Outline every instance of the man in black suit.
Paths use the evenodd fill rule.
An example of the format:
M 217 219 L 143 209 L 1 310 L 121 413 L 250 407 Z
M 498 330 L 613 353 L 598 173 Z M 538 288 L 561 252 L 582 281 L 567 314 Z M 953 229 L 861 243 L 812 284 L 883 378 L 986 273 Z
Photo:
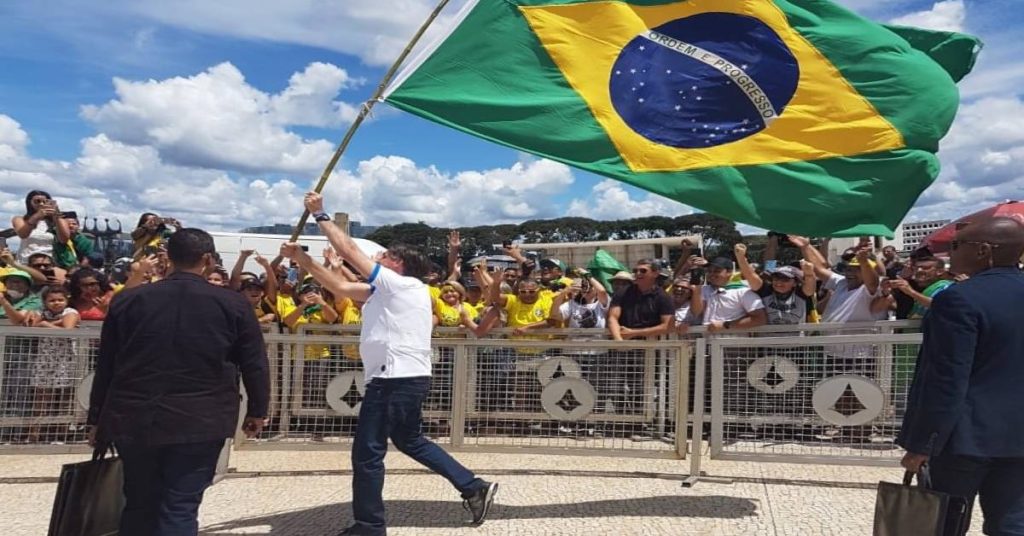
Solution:
M 985 534 L 1024 535 L 1024 412 L 1022 406 L 1024 387 L 1024 276 L 1017 266 L 1024 249 L 1024 225 L 1014 219 L 999 218 L 965 226 L 951 243 L 951 271 L 971 277 L 936 295 L 923 322 L 924 337 L 909 397 L 907 413 L 897 442 L 908 451 L 901 462 L 907 470 L 915 472 L 926 462 L 930 467 L 933 485 L 938 490 L 969 499 L 980 495 Z
M 218 456 L 226 438 L 234 436 L 239 412 L 239 374 L 246 385 L 248 405 L 243 427 L 249 437 L 259 434 L 268 411 L 269 395 L 268 364 L 261 329 L 249 303 L 240 293 L 208 284 L 203 274 L 214 266 L 214 244 L 211 235 L 199 229 L 180 229 L 169 238 L 167 249 L 173 272 L 162 281 L 124 291 L 114 299 L 102 328 L 100 347 L 89 409 L 90 443 L 114 443 L 123 459 L 126 502 L 119 533 L 134 536 L 181 536 L 198 534 L 198 511 L 204 491 L 212 481 Z

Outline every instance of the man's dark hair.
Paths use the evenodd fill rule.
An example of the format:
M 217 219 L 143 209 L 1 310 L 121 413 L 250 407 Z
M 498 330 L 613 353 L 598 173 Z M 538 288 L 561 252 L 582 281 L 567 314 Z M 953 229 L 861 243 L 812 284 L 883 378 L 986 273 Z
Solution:
M 937 263 L 937 268 L 941 270 L 946 268 L 946 263 L 943 259 L 936 257 L 932 255 L 925 255 L 914 258 L 914 263 L 929 262 L 933 262 Z
M 169 260 L 178 268 L 193 268 L 200 264 L 204 254 L 217 254 L 212 236 L 203 230 L 195 228 L 183 228 L 172 234 L 167 243 L 167 252 Z
M 651 258 L 644 258 L 634 263 L 634 266 L 642 265 L 646 265 L 651 267 L 657 270 L 657 265 L 655 260 Z
M 432 265 L 431 261 L 421 252 L 409 246 L 402 244 L 395 244 L 388 248 L 388 253 L 398 260 L 402 261 L 403 274 L 402 275 L 419 279 L 423 278 L 431 271 Z

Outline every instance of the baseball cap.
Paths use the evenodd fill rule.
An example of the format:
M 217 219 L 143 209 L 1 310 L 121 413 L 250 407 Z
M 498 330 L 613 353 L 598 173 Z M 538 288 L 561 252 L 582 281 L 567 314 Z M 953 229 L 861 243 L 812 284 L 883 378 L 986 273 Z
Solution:
M 859 259 L 855 258 L 849 261 L 846 261 L 846 267 L 860 267 Z M 869 259 L 868 261 L 870 268 L 875 268 L 878 264 L 874 261 Z
M 631 282 L 635 280 L 634 276 L 630 272 L 624 271 L 617 271 L 609 280 L 618 280 L 631 281 Z
M 803 281 L 804 275 L 802 271 L 792 266 L 785 265 L 777 268 L 771 272 L 771 276 L 780 275 L 792 279 Z
M 559 269 L 564 272 L 566 269 L 566 264 L 558 259 L 554 258 L 544 258 L 539 263 L 541 267 L 554 267 Z
M 20 277 L 26 280 L 30 285 L 32 282 L 32 277 L 26 272 L 21 270 L 13 269 L 1 275 L 0 274 L 0 279 L 5 280 L 11 277 Z

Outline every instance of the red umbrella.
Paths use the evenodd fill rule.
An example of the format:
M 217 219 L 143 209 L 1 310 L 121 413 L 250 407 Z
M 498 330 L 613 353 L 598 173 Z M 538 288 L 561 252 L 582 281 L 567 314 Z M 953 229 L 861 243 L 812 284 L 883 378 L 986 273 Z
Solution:
M 1006 201 L 958 219 L 935 231 L 924 239 L 921 244 L 922 248 L 927 247 L 931 253 L 945 253 L 949 251 L 950 243 L 959 229 L 969 224 L 1000 217 L 1007 217 L 1016 219 L 1024 224 L 1024 202 L 1018 201 Z

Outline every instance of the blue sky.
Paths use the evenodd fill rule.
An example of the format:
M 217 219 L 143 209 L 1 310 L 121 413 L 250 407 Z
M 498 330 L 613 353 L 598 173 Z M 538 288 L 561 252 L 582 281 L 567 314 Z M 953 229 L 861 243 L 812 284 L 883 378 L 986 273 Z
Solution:
M 284 3 L 185 0 L 176 2 L 110 0 L 101 4 L 67 0 L 32 2 L 17 0 L 0 3 L 0 210 L 3 221 L 21 211 L 25 191 L 41 186 L 57 196 L 65 209 L 133 221 L 145 209 L 176 216 L 189 224 L 229 230 L 252 224 L 292 221 L 300 210 L 300 195 L 318 176 L 357 108 L 371 93 L 388 65 L 433 5 L 433 0 L 300 0 Z M 691 208 L 621 184 L 512 151 L 378 105 L 373 119 L 360 131 L 327 190 L 330 206 L 372 225 L 421 220 L 434 225 L 474 225 L 573 215 L 605 219 L 692 212 Z M 839 0 L 874 20 L 964 31 L 981 37 L 987 44 L 975 72 L 964 81 L 962 111 L 940 152 L 944 174 L 922 197 L 909 218 L 952 217 L 1004 199 L 1024 197 L 1024 131 L 1017 123 L 1024 111 L 1019 89 L 1024 83 L 1024 61 L 1018 55 L 1013 35 L 1023 24 L 1022 0 Z M 458 8 L 456 0 L 438 24 L 441 29 Z

